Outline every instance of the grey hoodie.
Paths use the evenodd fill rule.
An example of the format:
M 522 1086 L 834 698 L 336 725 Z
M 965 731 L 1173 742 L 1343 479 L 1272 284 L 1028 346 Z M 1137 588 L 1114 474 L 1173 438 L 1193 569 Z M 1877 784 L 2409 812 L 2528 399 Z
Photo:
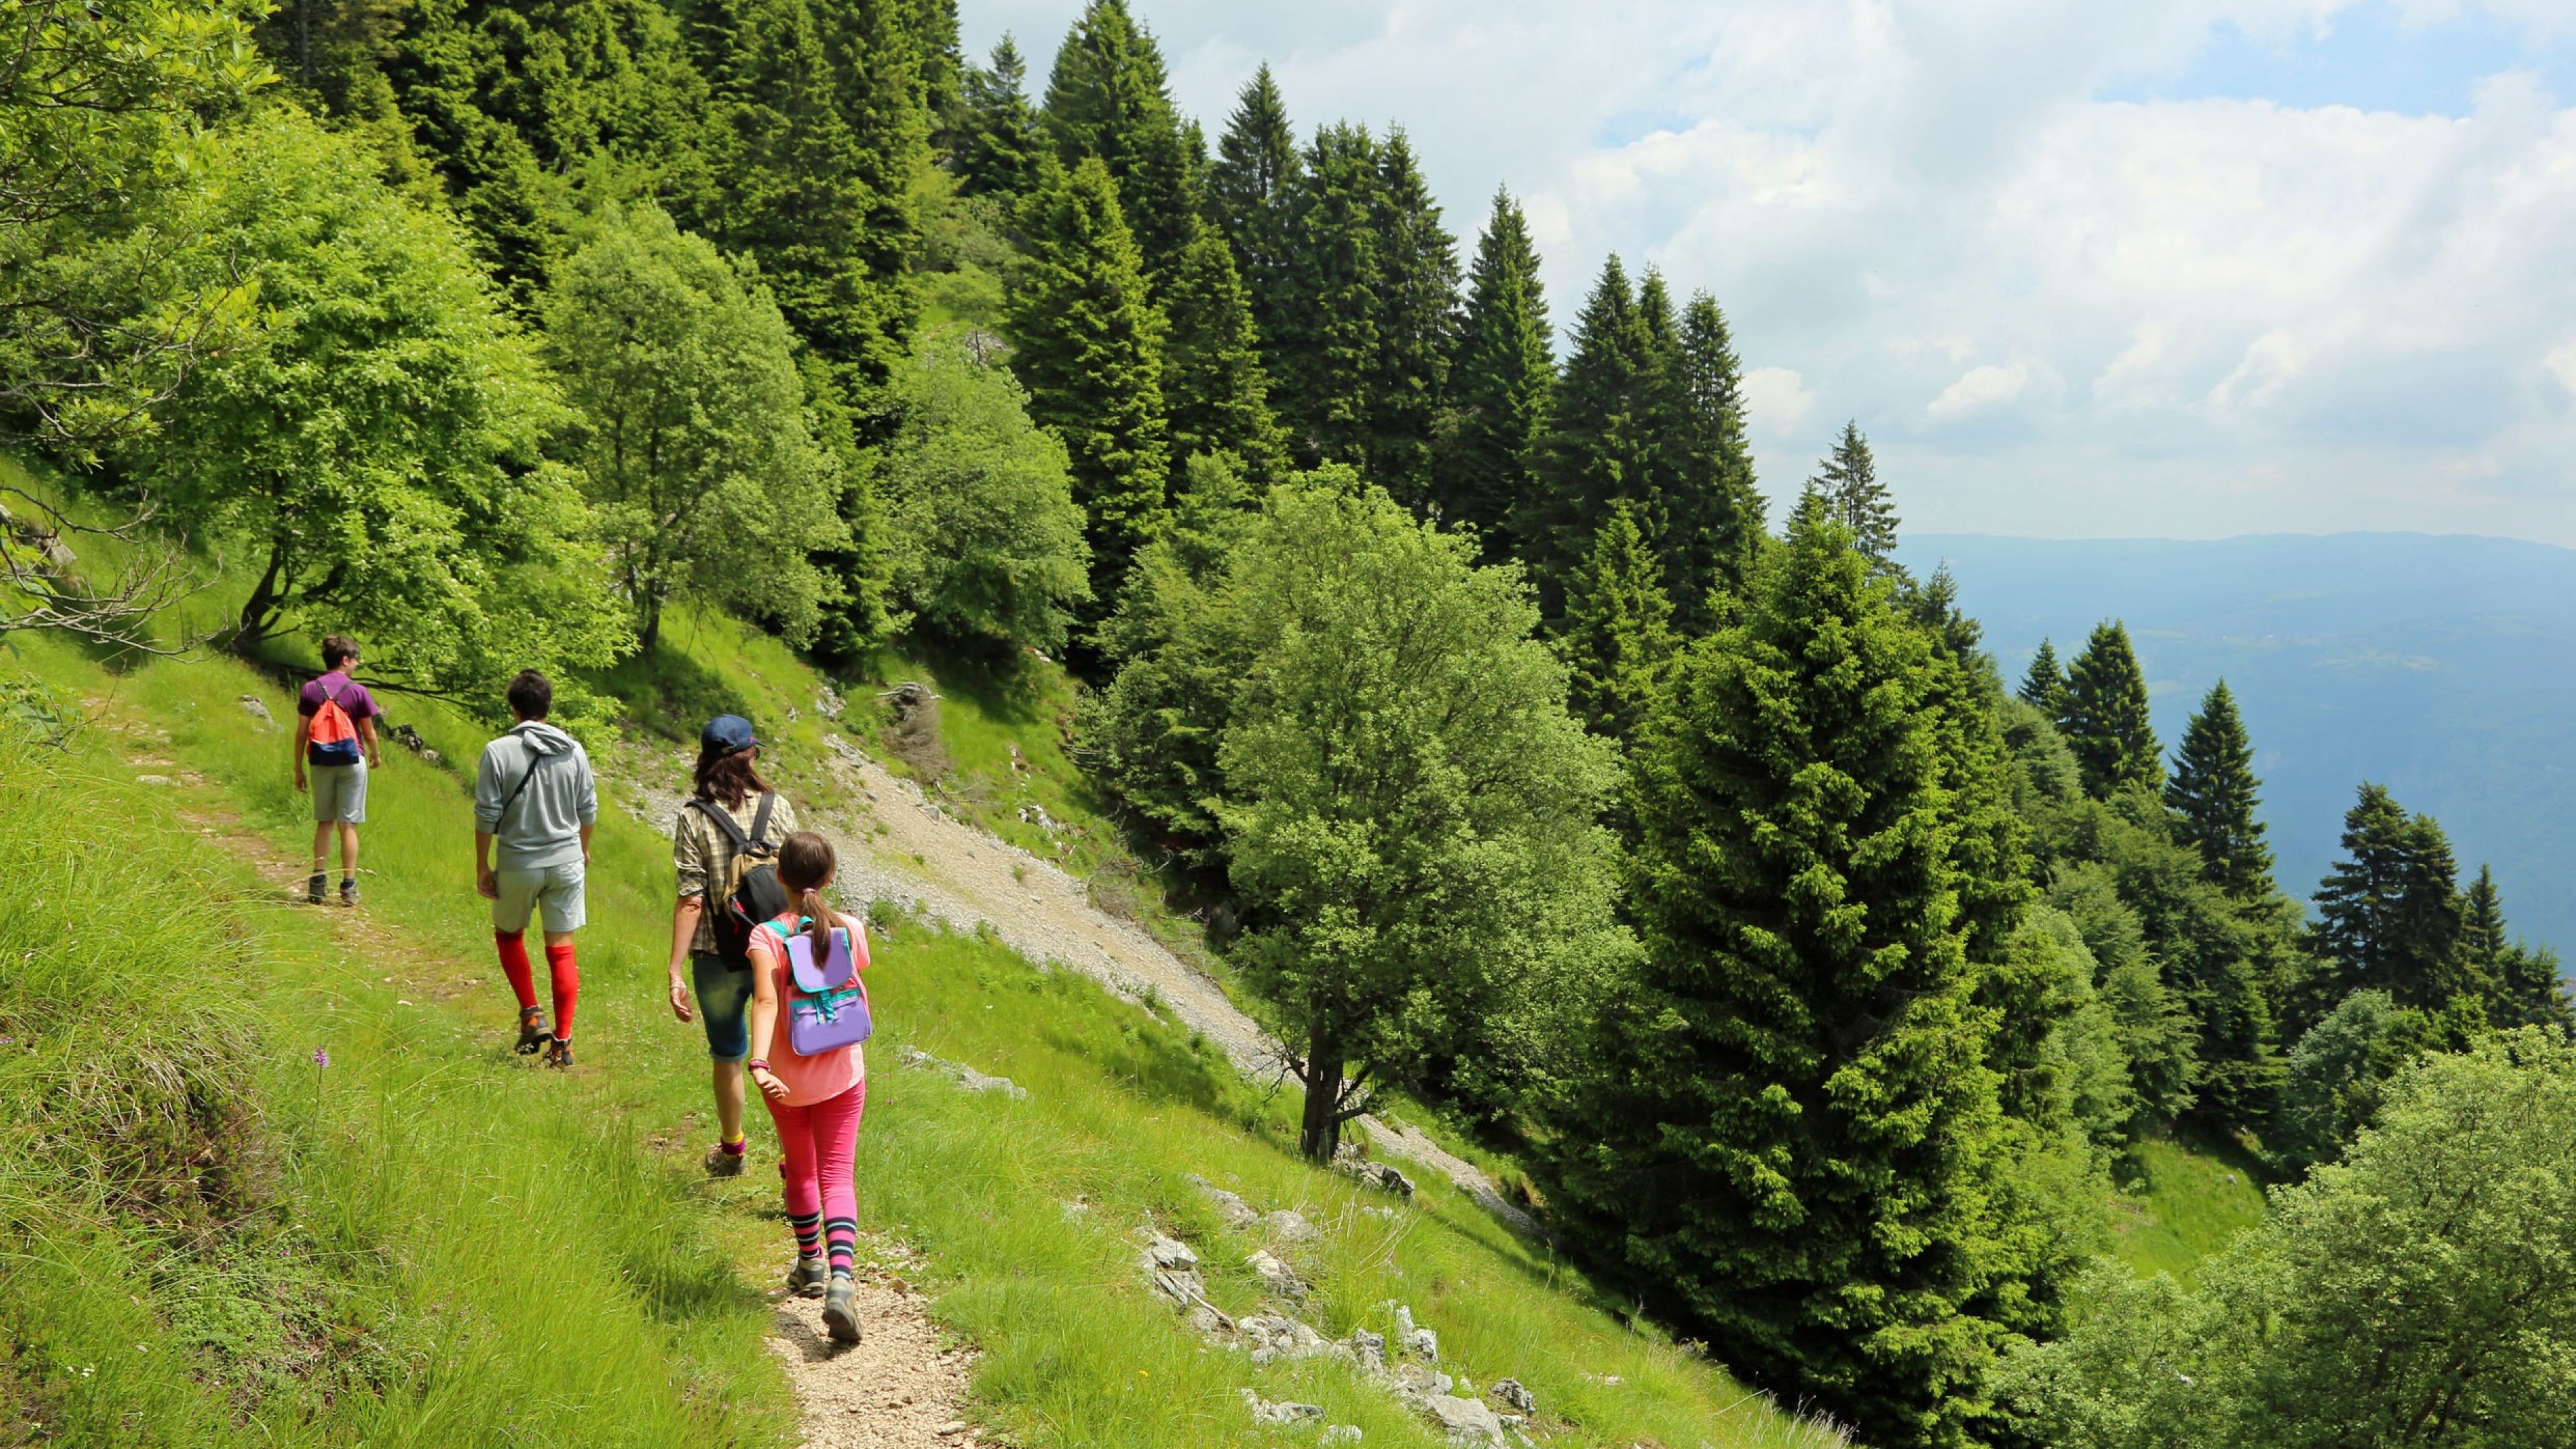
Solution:
M 596 822 L 597 798 L 591 766 L 581 745 L 560 729 L 543 721 L 522 722 L 484 747 L 474 787 L 477 830 L 495 836 L 497 869 L 535 869 L 581 862 L 580 828 Z

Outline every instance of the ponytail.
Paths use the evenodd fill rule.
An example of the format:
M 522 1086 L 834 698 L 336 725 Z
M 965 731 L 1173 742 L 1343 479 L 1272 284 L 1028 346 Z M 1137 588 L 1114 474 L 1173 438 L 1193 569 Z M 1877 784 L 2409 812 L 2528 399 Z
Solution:
M 817 890 L 809 887 L 799 892 L 798 911 L 809 919 L 809 945 L 814 966 L 819 970 L 829 958 L 831 917 Z
M 809 941 L 817 966 L 828 959 L 832 916 L 820 891 L 832 879 L 837 867 L 836 853 L 827 838 L 805 830 L 790 834 L 781 845 L 777 859 L 777 873 L 781 884 L 788 889 L 800 915 L 809 919 Z

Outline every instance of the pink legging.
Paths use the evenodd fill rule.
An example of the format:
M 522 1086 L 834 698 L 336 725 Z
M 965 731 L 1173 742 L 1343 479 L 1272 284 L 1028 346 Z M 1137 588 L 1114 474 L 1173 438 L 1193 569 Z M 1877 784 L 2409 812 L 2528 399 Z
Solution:
M 763 1100 L 777 1128 L 781 1142 L 785 1208 L 801 1254 L 812 1257 L 820 1239 L 828 1244 L 831 1271 L 845 1274 L 851 1271 L 855 1242 L 855 1142 L 865 1107 L 865 1080 L 846 1091 L 817 1103 L 802 1106 L 784 1105 L 764 1095 Z

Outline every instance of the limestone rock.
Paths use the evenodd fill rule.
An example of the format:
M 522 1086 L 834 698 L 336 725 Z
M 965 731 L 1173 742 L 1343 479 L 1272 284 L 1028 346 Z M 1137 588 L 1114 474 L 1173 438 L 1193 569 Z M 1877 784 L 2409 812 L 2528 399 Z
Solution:
M 244 711 L 253 717 L 264 731 L 274 731 L 277 727 L 273 716 L 264 701 L 254 695 L 245 694 L 238 697 L 238 701 Z
M 1320 1445 L 1358 1444 L 1364 1437 L 1362 1429 L 1355 1425 L 1331 1425 L 1324 1428 L 1318 1440 Z
M 1346 1342 L 1355 1362 L 1367 1372 L 1382 1373 L 1386 1365 L 1386 1340 L 1382 1335 L 1363 1329 L 1353 1330 Z
M 1535 1398 L 1531 1391 L 1516 1379 L 1506 1378 L 1495 1383 L 1488 1391 L 1488 1396 L 1522 1415 L 1532 1415 L 1536 1412 Z
M 1441 1425 L 1451 1445 L 1470 1446 L 1498 1445 L 1503 1442 L 1503 1422 L 1492 1409 L 1480 1401 L 1443 1395 L 1428 1399 L 1424 1406 L 1426 1414 Z
M 1239 1323 L 1243 1340 L 1250 1348 L 1253 1363 L 1258 1366 L 1277 1360 L 1303 1358 L 1330 1352 L 1334 1347 L 1311 1327 L 1291 1317 L 1265 1314 L 1246 1317 Z
M 1254 1390 L 1248 1387 L 1240 1390 L 1253 1421 L 1260 1424 L 1290 1424 L 1320 1420 L 1324 1414 L 1322 1406 L 1293 1402 L 1277 1402 L 1265 1400 Z
M 1149 1271 L 1156 1270 L 1185 1271 L 1197 1269 L 1199 1261 L 1194 1251 L 1185 1242 L 1157 1234 L 1145 1249 L 1144 1257 Z
M 1399 1367 L 1395 1375 L 1394 1390 L 1399 1397 L 1418 1406 L 1427 1404 L 1430 1399 L 1450 1395 L 1455 1384 L 1450 1376 L 1420 1364 L 1407 1363 Z
M 1277 1243 L 1286 1245 L 1314 1240 L 1318 1235 L 1312 1224 L 1300 1214 L 1292 1210 L 1280 1209 L 1264 1215 L 1260 1220 L 1271 1238 Z
M 1249 1227 L 1260 1220 L 1259 1215 L 1239 1195 L 1218 1186 L 1197 1174 L 1187 1174 L 1184 1179 L 1194 1186 L 1214 1205 L 1229 1228 L 1240 1229 Z
M 1245 1264 L 1260 1278 L 1267 1289 L 1278 1297 L 1292 1301 L 1302 1301 L 1308 1292 L 1307 1285 L 1290 1266 L 1266 1250 L 1257 1250 L 1245 1258 Z

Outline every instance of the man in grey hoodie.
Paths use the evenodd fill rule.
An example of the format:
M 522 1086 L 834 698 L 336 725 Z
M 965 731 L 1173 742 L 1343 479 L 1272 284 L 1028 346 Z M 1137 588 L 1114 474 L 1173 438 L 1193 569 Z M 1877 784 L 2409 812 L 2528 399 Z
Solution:
M 551 685 L 543 675 L 528 669 L 511 680 L 505 696 L 516 723 L 481 752 L 475 787 L 477 889 L 492 907 L 496 951 L 520 1005 L 518 1053 L 544 1052 L 548 1067 L 572 1066 L 570 1039 L 579 983 L 572 934 L 585 922 L 585 872 L 598 803 L 592 769 L 581 744 L 545 720 L 551 709 Z M 524 934 L 532 915 L 540 917 L 551 978 L 554 1020 L 551 1032 L 536 999 Z

